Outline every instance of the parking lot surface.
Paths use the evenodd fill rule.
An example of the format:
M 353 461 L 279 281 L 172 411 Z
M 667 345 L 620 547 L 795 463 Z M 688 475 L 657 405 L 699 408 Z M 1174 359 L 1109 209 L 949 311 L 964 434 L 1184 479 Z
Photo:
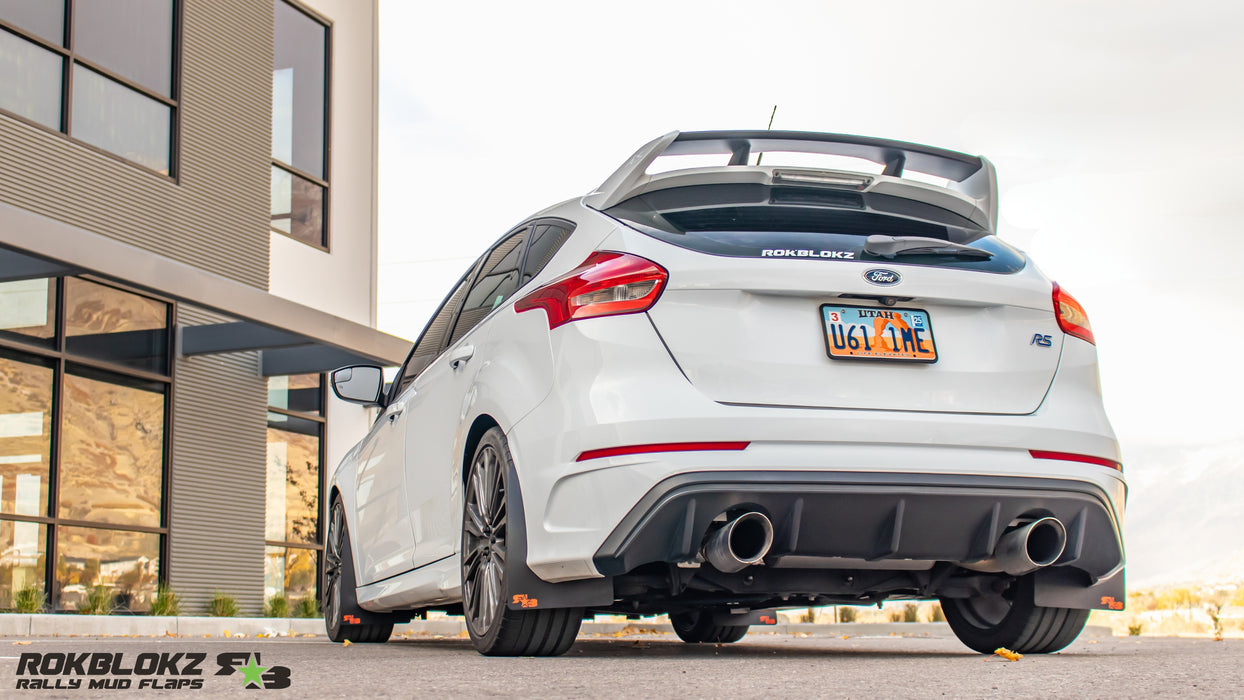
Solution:
M 1061 653 L 1044 656 L 1030 655 L 1014 662 L 970 652 L 953 639 L 901 636 L 808 637 L 754 633 L 733 645 L 688 645 L 665 633 L 581 638 L 564 658 L 485 658 L 476 654 L 467 639 L 414 636 L 380 645 L 341 645 L 319 638 L 181 638 L 73 637 L 0 639 L 0 695 L 7 697 L 127 697 L 141 694 L 256 697 L 246 686 L 247 674 L 263 681 L 270 693 L 317 697 L 624 697 L 628 698 L 871 697 L 1134 697 L 1162 695 L 1244 698 L 1244 640 L 1084 637 Z M 111 689 L 89 689 L 91 680 L 112 683 Z M 17 689 L 23 679 L 40 689 Z M 85 675 L 93 667 L 104 674 Z

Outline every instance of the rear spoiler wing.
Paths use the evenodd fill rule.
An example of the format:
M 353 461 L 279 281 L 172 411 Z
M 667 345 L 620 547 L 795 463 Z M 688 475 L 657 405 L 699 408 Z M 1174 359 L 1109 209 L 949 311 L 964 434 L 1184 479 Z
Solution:
M 900 178 L 907 169 L 949 180 L 946 188 L 976 211 L 963 213 L 990 231 L 997 231 L 997 182 L 993 165 L 985 158 L 919 144 L 861 136 L 813 132 L 785 131 L 712 131 L 686 132 L 672 131 L 646 144 L 634 154 L 598 188 L 585 197 L 584 204 L 599 210 L 607 209 L 638 193 L 652 178 L 646 171 L 657 158 L 667 155 L 703 154 L 731 154 L 727 168 L 747 165 L 751 154 L 767 152 L 791 152 L 853 157 L 870 161 L 884 166 L 881 177 Z

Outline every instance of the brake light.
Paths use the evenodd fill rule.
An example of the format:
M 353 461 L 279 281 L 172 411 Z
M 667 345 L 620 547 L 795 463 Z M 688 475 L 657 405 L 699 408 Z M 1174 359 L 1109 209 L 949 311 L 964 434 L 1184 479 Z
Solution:
M 1082 305 L 1073 297 L 1061 288 L 1057 283 L 1053 283 L 1053 304 L 1059 326 L 1065 333 L 1095 344 L 1094 336 L 1086 313 Z
M 649 260 L 629 254 L 597 251 L 593 253 L 579 266 L 566 275 L 528 294 L 514 304 L 517 313 L 543 308 L 547 313 L 550 330 L 579 319 L 636 313 L 648 310 L 659 297 L 668 279 L 668 273 L 663 267 Z
M 1077 462 L 1098 465 L 1122 471 L 1122 467 L 1121 463 L 1107 459 L 1083 454 L 1038 450 L 1029 450 L 1031 456 L 1035 459 L 1057 460 Z
M 751 442 L 739 441 L 728 442 L 703 442 L 669 443 L 624 446 L 584 451 L 576 458 L 576 462 L 606 457 L 667 452 L 704 451 L 734 451 L 745 450 Z

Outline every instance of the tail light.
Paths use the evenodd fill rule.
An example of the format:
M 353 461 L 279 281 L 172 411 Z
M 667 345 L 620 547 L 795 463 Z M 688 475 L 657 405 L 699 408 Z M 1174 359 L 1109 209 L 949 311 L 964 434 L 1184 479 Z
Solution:
M 1067 334 L 1095 344 L 1094 336 L 1086 313 L 1082 305 L 1073 297 L 1054 282 L 1053 287 L 1053 304 L 1059 326 Z
M 649 260 L 629 254 L 597 251 L 591 254 L 580 266 L 558 279 L 528 294 L 514 304 L 516 313 L 543 308 L 547 313 L 550 330 L 579 319 L 636 313 L 648 310 L 659 297 L 668 278 L 668 273 L 663 267 Z

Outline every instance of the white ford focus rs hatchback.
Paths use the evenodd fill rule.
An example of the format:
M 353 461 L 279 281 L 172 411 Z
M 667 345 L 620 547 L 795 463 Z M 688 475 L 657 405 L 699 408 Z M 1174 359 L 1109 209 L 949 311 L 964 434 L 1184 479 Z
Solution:
M 956 636 L 976 651 L 1052 652 L 1076 639 L 1091 609 L 1120 609 L 1125 598 L 1122 532 L 1125 493 L 1118 447 L 1102 406 L 1093 334 L 1083 308 L 1018 250 L 997 238 L 997 189 L 993 166 L 985 158 L 909 143 L 822 132 L 672 132 L 644 146 L 596 191 L 537 213 L 503 237 L 462 274 L 389 386 L 376 367 L 342 367 L 331 378 L 340 399 L 378 407 L 376 422 L 331 478 L 323 590 L 328 635 L 336 641 L 384 642 L 395 624 L 434 609 L 463 614 L 476 649 L 489 655 L 556 655 L 569 649 L 586 614 L 666 615 L 685 642 L 733 642 L 783 608 L 936 598 Z M 834 158 L 835 167 L 760 165 L 765 152 Z M 679 155 L 696 155 L 697 166 L 658 170 Z

